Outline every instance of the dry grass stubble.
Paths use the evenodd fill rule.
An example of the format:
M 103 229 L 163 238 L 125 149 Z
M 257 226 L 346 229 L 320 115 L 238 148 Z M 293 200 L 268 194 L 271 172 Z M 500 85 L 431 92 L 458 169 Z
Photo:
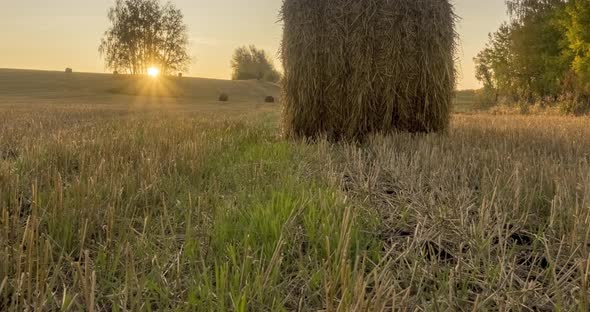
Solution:
M 362 147 L 352 146 L 328 147 L 334 176 L 340 177 L 342 188 L 370 212 L 378 210 L 383 221 L 376 233 L 385 244 L 384 252 L 389 255 L 389 267 L 383 267 L 394 290 L 391 300 L 405 309 L 484 310 L 587 311 L 590 293 L 588 289 L 590 237 L 590 132 L 588 118 L 534 117 L 474 115 L 454 117 L 452 131 L 447 135 L 422 135 L 400 134 L 385 137 L 378 136 Z
M 296 311 L 489 310 L 588 311 L 590 194 L 590 129 L 585 118 L 496 116 L 483 115 L 455 116 L 449 134 L 375 136 L 361 146 L 344 144 L 287 142 L 277 139 L 276 115 L 244 110 L 237 116 L 209 115 L 192 106 L 142 107 L 111 105 L 4 105 L 0 119 L 0 310 L 19 311 L 24 309 L 78 311 L 143 310 Z

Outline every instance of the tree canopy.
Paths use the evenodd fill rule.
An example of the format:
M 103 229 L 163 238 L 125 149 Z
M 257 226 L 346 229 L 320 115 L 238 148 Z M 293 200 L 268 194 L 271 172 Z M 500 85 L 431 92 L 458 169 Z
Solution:
M 487 93 L 515 102 L 532 104 L 536 102 L 557 101 L 565 96 L 574 97 L 582 106 L 590 107 L 587 100 L 590 93 L 590 34 L 590 2 L 586 0 L 506 0 L 507 8 L 511 18 L 509 22 L 502 25 L 498 31 L 491 35 L 488 44 L 476 57 L 476 78 L 481 81 Z
M 579 87 L 586 92 L 590 92 L 590 6 L 590 2 L 586 0 L 572 0 L 566 11 L 566 19 L 565 23 L 568 48 L 569 55 L 572 59 L 572 69 L 579 79 Z
M 252 45 L 248 47 L 240 47 L 235 50 L 231 63 L 232 71 L 232 80 L 247 80 L 254 79 L 272 82 L 278 82 L 282 76 L 280 74 L 276 69 L 272 61 L 264 50 L 256 48 L 256 47 Z
M 188 51 L 189 44 L 187 26 L 183 23 L 183 13 L 171 3 L 162 4 L 159 0 L 117 0 L 114 6 L 109 10 L 108 17 L 111 24 L 101 41 L 99 51 L 105 60 L 107 68 L 121 73 L 140 74 L 145 74 L 150 67 L 157 67 L 163 75 L 186 70 L 190 62 L 190 57 Z

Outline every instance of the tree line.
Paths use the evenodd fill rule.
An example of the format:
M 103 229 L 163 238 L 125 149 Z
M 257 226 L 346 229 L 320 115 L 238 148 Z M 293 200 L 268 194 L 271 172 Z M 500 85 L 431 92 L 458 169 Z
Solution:
M 187 70 L 191 60 L 189 52 L 189 32 L 182 13 L 172 2 L 163 3 L 159 0 L 117 0 L 108 13 L 109 27 L 101 40 L 99 52 L 104 59 L 106 68 L 118 73 L 137 75 L 146 74 L 149 68 L 157 68 L 162 74 L 169 75 Z M 231 61 L 232 79 L 237 80 L 257 79 L 272 82 L 278 82 L 281 77 L 267 53 L 263 50 L 252 46 L 237 48 Z
M 484 49 L 475 57 L 476 69 L 476 77 L 484 86 L 482 92 L 484 100 L 492 104 L 502 103 L 528 105 L 538 104 L 543 105 L 559 105 L 566 113 L 581 113 L 590 109 L 590 0 L 505 0 L 510 19 L 495 32 L 489 36 L 489 41 Z

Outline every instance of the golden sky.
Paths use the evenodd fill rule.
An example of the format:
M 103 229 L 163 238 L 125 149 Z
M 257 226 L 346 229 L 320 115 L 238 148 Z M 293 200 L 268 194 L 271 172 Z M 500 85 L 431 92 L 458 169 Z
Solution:
M 106 14 L 115 0 L 0 0 L 0 68 L 16 68 L 58 70 L 70 67 L 76 71 L 93 72 L 105 72 L 104 65 L 97 51 L 100 39 L 108 26 Z M 182 10 L 189 28 L 193 61 L 189 75 L 193 76 L 226 79 L 230 77 L 230 60 L 234 49 L 238 46 L 252 44 L 265 49 L 275 58 L 278 66 L 278 51 L 281 38 L 282 27 L 277 14 L 283 0 L 174 0 L 175 5 Z M 487 41 L 487 34 L 496 30 L 505 17 L 504 0 L 455 0 L 456 13 L 461 17 L 457 29 L 461 37 L 459 55 L 459 89 L 477 88 L 479 85 L 474 77 L 474 67 L 472 59 Z

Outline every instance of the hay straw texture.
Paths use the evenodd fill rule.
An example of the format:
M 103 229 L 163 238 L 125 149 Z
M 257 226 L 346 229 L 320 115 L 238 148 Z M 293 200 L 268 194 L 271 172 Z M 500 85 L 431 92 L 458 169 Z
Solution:
M 283 129 L 286 136 L 292 138 L 326 136 L 332 140 L 361 140 L 371 133 L 384 133 L 396 131 L 423 132 L 445 131 L 449 123 L 451 106 L 455 83 L 455 62 L 454 56 L 456 44 L 455 18 L 452 4 L 447 0 L 284 0 L 282 11 L 284 34 L 281 53 L 285 72 L 283 83 Z

